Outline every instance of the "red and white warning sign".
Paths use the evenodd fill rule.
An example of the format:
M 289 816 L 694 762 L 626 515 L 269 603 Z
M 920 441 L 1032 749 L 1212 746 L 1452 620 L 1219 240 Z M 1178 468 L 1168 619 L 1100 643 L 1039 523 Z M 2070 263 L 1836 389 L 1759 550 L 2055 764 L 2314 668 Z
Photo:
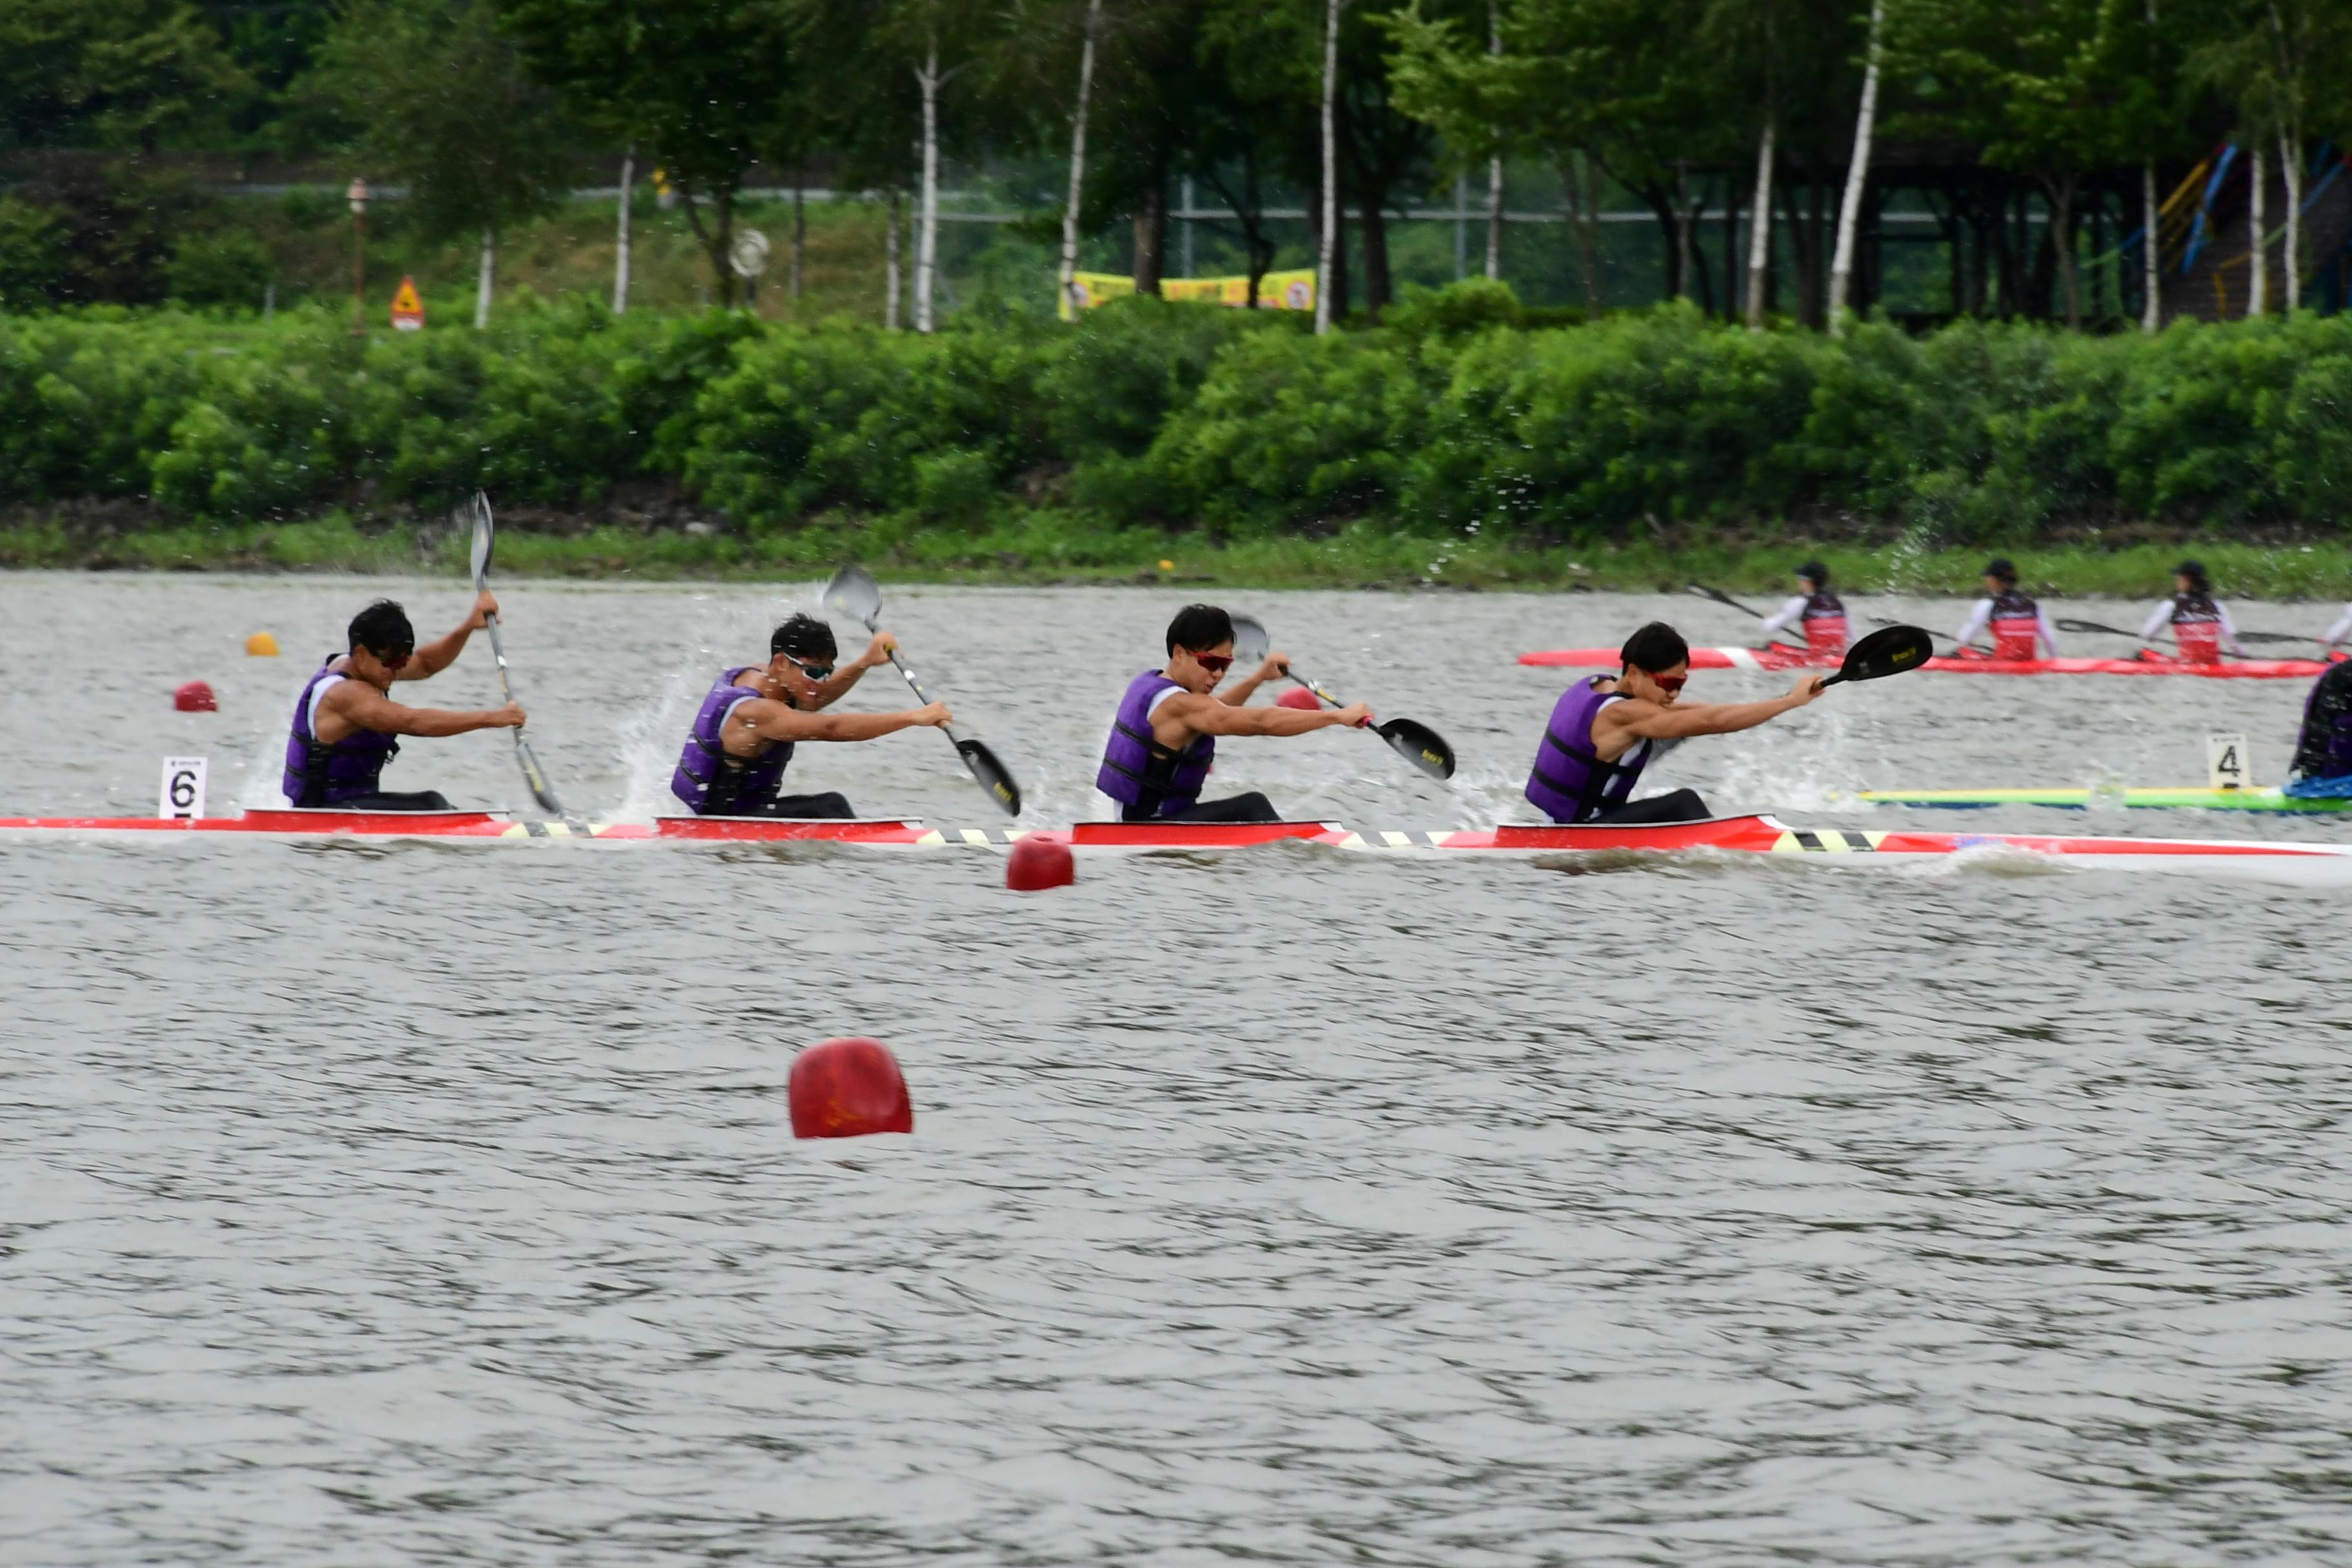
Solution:
M 404 276 L 392 301 L 390 311 L 391 323 L 394 329 L 401 331 L 419 331 L 425 324 L 424 303 L 412 278 Z

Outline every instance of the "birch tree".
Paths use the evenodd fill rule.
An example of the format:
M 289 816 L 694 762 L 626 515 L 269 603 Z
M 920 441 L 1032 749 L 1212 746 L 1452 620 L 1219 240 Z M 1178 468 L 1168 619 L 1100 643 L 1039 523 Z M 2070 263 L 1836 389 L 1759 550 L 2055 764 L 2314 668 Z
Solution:
M 1872 0 L 1862 92 L 1856 116 L 1853 143 L 1840 208 L 1834 258 L 1832 263 L 1826 318 L 1830 336 L 1842 337 L 1850 294 L 1855 244 L 1875 124 L 1883 49 L 1885 0 Z
M 632 142 L 625 152 L 620 172 L 615 259 L 612 310 L 616 316 L 625 314 L 628 304 L 631 260 L 631 231 L 636 145 Z
M 1315 333 L 1327 336 L 1332 324 L 1332 262 L 1338 227 L 1338 144 L 1335 115 L 1339 83 L 1339 20 L 1344 0 L 1327 0 L 1321 70 L 1320 120 L 1320 220 L 1318 230 L 1318 254 Z
M 1061 256 L 1057 277 L 1058 298 L 1070 299 L 1078 255 L 1081 205 L 1084 197 L 1087 119 L 1093 93 L 1096 51 L 1101 16 L 1101 0 L 1087 0 L 1082 39 L 1076 100 L 1071 118 L 1068 187 L 1063 218 Z

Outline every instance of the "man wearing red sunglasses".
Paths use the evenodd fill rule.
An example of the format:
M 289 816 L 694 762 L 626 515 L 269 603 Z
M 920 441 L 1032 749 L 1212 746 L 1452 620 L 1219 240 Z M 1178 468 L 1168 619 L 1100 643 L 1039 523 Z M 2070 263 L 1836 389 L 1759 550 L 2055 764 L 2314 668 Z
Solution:
M 1234 637 L 1231 616 L 1219 607 L 1195 604 L 1180 611 L 1166 631 L 1168 659 L 1163 668 L 1143 671 L 1130 682 L 1116 712 L 1097 787 L 1120 805 L 1122 821 L 1273 822 L 1282 819 L 1264 795 L 1255 792 L 1207 803 L 1198 799 L 1211 770 L 1216 737 L 1223 735 L 1292 736 L 1336 725 L 1368 725 L 1373 715 L 1362 703 L 1332 711 L 1244 706 L 1261 684 L 1286 668 L 1286 655 L 1277 651 L 1224 692 L 1216 690 L 1232 667 Z
M 332 806 L 353 811 L 438 811 L 451 808 L 438 791 L 389 792 L 380 789 L 380 773 L 397 752 L 399 736 L 439 737 L 524 724 L 524 711 L 515 703 L 495 710 L 460 711 L 405 707 L 388 698 L 394 681 L 425 679 L 450 665 L 499 606 L 492 594 L 482 592 L 464 624 L 420 649 L 411 623 L 399 604 L 381 599 L 364 608 L 348 626 L 349 653 L 330 658 L 306 685 L 296 705 L 285 760 L 282 788 L 289 804 L 299 806 Z
M 1621 648 L 1622 675 L 1581 679 L 1559 700 L 1548 726 L 1524 794 L 1557 823 L 1640 824 L 1706 820 L 1711 814 L 1704 799 L 1687 787 L 1634 803 L 1629 796 L 1658 742 L 1748 730 L 1812 701 L 1826 678 L 1808 674 L 1783 698 L 1748 703 L 1682 705 L 1678 700 L 1688 678 L 1688 647 L 1678 632 L 1663 623 L 1650 623 L 1634 633 Z

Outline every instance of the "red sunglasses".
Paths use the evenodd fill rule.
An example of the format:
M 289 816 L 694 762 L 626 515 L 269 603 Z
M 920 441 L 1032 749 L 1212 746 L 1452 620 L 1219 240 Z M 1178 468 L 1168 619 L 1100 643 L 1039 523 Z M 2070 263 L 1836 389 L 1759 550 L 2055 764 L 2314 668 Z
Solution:
M 1687 675 L 1668 677 L 1651 674 L 1644 670 L 1645 675 L 1664 690 L 1669 693 L 1677 693 L 1685 688 L 1688 679 Z
M 1192 656 L 1203 669 L 1212 674 L 1222 674 L 1227 671 L 1234 661 L 1231 656 L 1219 656 L 1195 653 Z
M 413 657 L 411 652 L 379 653 L 369 650 L 388 671 L 396 672 L 404 668 Z

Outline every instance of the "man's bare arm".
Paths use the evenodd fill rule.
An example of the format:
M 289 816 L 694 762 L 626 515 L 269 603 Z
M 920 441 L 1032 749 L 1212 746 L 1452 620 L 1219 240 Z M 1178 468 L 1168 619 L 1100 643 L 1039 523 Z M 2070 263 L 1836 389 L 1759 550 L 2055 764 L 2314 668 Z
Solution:
M 1295 736 L 1323 728 L 1367 723 L 1372 715 L 1362 703 L 1339 710 L 1308 710 L 1275 707 L 1248 708 L 1233 706 L 1214 697 L 1185 693 L 1166 699 L 1154 717 L 1155 731 L 1163 721 L 1172 721 L 1195 734 Z
M 1795 690 L 1780 698 L 1750 703 L 1664 706 L 1638 700 L 1607 705 L 1595 721 L 1596 730 L 1617 731 L 1639 739 L 1664 740 L 1742 731 L 1811 702 L 1818 693 L 1821 677 L 1807 677 Z
M 410 660 L 392 678 L 396 680 L 420 680 L 431 677 L 453 663 L 465 647 L 473 631 L 486 627 L 488 616 L 498 612 L 496 598 L 486 590 L 480 594 L 468 618 L 446 635 L 417 647 Z
M 730 726 L 739 723 L 763 739 L 782 742 L 859 742 L 879 738 L 910 727 L 944 725 L 951 721 L 951 714 L 944 703 L 933 703 L 922 708 L 879 714 L 813 712 L 797 710 L 782 702 L 759 699 L 737 706 Z
M 489 728 L 520 727 L 524 721 L 523 710 L 516 704 L 494 710 L 463 711 L 409 707 L 394 702 L 364 682 L 351 679 L 338 683 L 320 700 L 320 718 L 332 713 L 353 731 L 361 730 L 418 737 L 446 737 Z

